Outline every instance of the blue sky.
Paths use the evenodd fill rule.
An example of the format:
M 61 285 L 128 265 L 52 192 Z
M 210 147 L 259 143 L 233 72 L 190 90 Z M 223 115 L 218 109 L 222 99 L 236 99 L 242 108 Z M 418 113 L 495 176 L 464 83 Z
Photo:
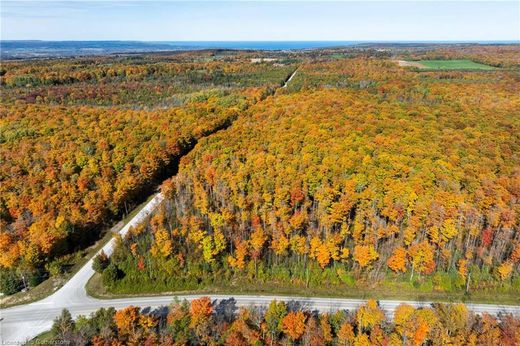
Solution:
M 230 2 L 212 1 L 199 2 L 161 1 L 41 1 L 1 1 L 1 39 L 84 40 L 167 40 L 171 41 L 194 40 L 340 40 L 344 41 L 365 40 L 386 41 L 391 40 L 520 40 L 520 1 L 345 1 L 339 2 L 317 1 L 259 1 L 255 2 L 235 1 Z

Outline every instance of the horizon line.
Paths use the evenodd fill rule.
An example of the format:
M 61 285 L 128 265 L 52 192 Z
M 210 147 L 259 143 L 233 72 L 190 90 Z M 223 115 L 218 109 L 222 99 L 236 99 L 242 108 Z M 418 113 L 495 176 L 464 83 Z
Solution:
M 383 42 L 408 42 L 412 43 L 419 42 L 451 42 L 462 43 L 469 42 L 467 43 L 490 42 L 511 42 L 520 43 L 520 40 L 501 39 L 483 40 L 473 39 L 447 40 L 443 39 L 427 40 L 410 40 L 402 39 L 380 40 L 375 39 L 363 40 L 283 40 L 231 40 L 227 39 L 217 40 L 144 40 L 122 39 L 60 39 L 56 40 L 36 39 L 0 39 L 0 42 L 184 42 L 188 43 L 193 42 L 269 42 L 376 42 L 374 43 Z

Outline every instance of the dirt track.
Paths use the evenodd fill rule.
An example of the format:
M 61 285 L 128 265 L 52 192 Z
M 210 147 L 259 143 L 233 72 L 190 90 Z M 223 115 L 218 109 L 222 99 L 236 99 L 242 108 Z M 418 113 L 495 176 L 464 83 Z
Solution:
M 402 67 L 411 67 L 424 68 L 427 67 L 418 62 L 411 61 L 397 60 L 398 65 Z

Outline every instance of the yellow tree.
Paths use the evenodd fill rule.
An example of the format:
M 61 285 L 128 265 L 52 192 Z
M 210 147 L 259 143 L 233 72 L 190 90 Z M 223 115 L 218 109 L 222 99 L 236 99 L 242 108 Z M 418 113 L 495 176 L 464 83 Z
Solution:
M 282 321 L 283 331 L 286 334 L 294 341 L 298 340 L 303 334 L 305 330 L 305 323 L 306 317 L 302 311 L 296 312 L 290 312 L 284 317 Z
M 511 274 L 513 269 L 513 265 L 512 262 L 508 261 L 504 262 L 497 268 L 497 273 L 499 278 L 503 281 L 509 278 Z
M 283 255 L 287 253 L 286 252 L 289 246 L 289 240 L 284 235 L 280 235 L 279 237 L 273 238 L 271 243 L 271 247 L 275 253 L 275 254 L 279 255 Z
M 290 239 L 290 246 L 292 251 L 299 255 L 303 255 L 307 253 L 308 252 L 308 248 L 306 242 L 306 238 L 300 235 L 293 235 Z
M 374 247 L 370 245 L 356 245 L 354 249 L 354 251 L 353 256 L 355 261 L 363 268 L 367 267 L 368 266 L 376 260 L 377 260 L 379 256 Z
M 467 276 L 467 270 L 468 262 L 466 259 L 462 258 L 461 260 L 460 258 L 457 264 L 457 268 L 458 272 L 461 277 L 461 278 L 465 280 Z
M 445 219 L 441 228 L 441 235 L 443 242 L 447 242 L 456 236 L 458 233 L 455 223 L 453 219 Z
M 173 241 L 171 240 L 169 232 L 165 229 L 161 227 L 154 233 L 155 241 L 150 250 L 151 254 L 156 257 L 158 256 L 167 257 L 172 253 L 173 247 Z
M 262 249 L 264 245 L 267 240 L 267 236 L 263 230 L 262 228 L 257 228 L 251 235 L 250 245 L 251 245 L 252 250 L 251 255 L 254 260 L 258 259 L 261 253 Z
M 379 308 L 378 303 L 374 300 L 368 300 L 366 304 L 362 305 L 358 310 L 356 314 L 356 320 L 358 325 L 361 330 L 369 330 L 375 326 L 379 326 L 383 322 L 385 318 L 384 312 Z
M 407 254 L 405 249 L 401 247 L 397 247 L 394 251 L 391 257 L 388 259 L 387 264 L 390 269 L 397 273 L 400 272 L 405 272 L 406 270 L 406 256 Z
M 413 270 L 415 270 L 422 274 L 428 274 L 432 273 L 435 269 L 434 250 L 427 240 L 425 240 L 420 243 L 412 245 L 408 250 L 408 254 L 410 257 L 410 261 L 412 265 L 412 276 L 413 274 Z
M 246 258 L 248 254 L 248 241 L 241 241 L 237 240 L 236 242 L 235 240 L 235 257 L 231 256 L 228 256 L 228 262 L 233 268 L 244 269 L 246 264 Z
M 354 339 L 355 339 L 355 335 L 353 327 L 349 321 L 345 321 L 341 326 L 338 332 L 338 342 L 342 345 L 348 345 L 352 344 Z
M 120 334 L 127 335 L 134 334 L 139 324 L 140 317 L 139 308 L 133 306 L 129 306 L 129 307 L 119 310 L 115 313 L 113 318 L 116 325 L 118 329 Z
M 326 243 L 322 243 L 317 249 L 316 258 L 321 268 L 325 268 L 329 263 L 331 258 L 331 254 L 330 253 L 329 248 Z

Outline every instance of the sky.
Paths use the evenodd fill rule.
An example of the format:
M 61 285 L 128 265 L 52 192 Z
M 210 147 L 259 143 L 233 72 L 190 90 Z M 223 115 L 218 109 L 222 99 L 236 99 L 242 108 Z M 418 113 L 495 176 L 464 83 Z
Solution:
M 80 1 L 76 0 L 52 1 L 1 0 L 1 40 L 31 39 L 48 40 L 131 40 L 154 41 L 255 41 L 259 40 L 304 41 L 328 40 L 333 41 L 473 41 L 520 40 L 520 1 L 342 1 L 338 2 L 320 1 L 202 1 Z

